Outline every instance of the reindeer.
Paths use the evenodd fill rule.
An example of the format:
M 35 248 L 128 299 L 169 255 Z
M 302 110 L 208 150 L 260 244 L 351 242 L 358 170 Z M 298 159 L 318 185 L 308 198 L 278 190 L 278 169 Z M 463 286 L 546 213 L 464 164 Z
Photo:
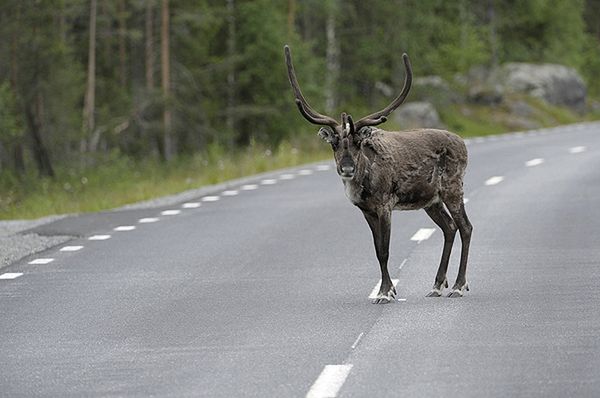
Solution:
M 303 117 L 313 124 L 323 126 L 317 134 L 332 146 L 337 173 L 341 177 L 347 198 L 361 210 L 372 232 L 376 254 L 381 269 L 381 287 L 373 303 L 388 303 L 395 298 L 396 291 L 387 269 L 389 253 L 392 211 L 423 209 L 443 232 L 444 240 L 442 256 L 433 287 L 426 297 L 440 297 L 448 286 L 446 274 L 455 235 L 459 231 L 462 244 L 459 270 L 456 281 L 448 297 L 462 297 L 469 289 L 466 277 L 467 262 L 472 230 L 472 226 L 465 211 L 463 197 L 463 179 L 467 164 L 467 151 L 464 141 L 457 135 L 444 130 L 424 129 L 396 132 L 389 132 L 375 127 L 385 122 L 390 113 L 403 103 L 409 92 L 412 81 L 412 72 L 409 56 L 402 54 L 406 72 L 404 86 L 400 94 L 384 109 L 364 117 L 354 122 L 352 117 L 345 113 L 341 113 L 341 123 L 331 117 L 316 112 L 307 102 L 300 89 L 292 62 L 290 48 L 286 45 L 284 49 L 289 80 L 293 90 L 296 104 Z

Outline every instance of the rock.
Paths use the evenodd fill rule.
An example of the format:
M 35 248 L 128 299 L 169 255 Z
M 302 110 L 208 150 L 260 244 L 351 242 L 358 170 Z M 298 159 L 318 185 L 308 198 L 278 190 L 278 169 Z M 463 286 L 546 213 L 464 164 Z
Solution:
M 447 82 L 439 76 L 435 75 L 430 76 L 418 77 L 413 80 L 413 86 L 426 86 L 437 91 L 450 91 L 450 88 Z
M 404 128 L 408 129 L 413 128 L 443 128 L 445 127 L 441 121 L 435 108 L 430 102 L 410 102 L 402 105 L 394 114 L 394 120 Z
M 497 105 L 501 103 L 503 99 L 503 90 L 501 86 L 497 84 L 493 85 L 485 84 L 475 84 L 469 88 L 467 97 L 470 102 L 483 105 Z
M 526 118 L 534 115 L 535 111 L 530 105 L 525 102 L 521 100 L 516 101 L 507 103 L 507 107 L 511 115 L 513 115 Z
M 542 99 L 551 104 L 559 106 L 565 106 L 581 112 L 585 111 L 586 87 L 584 81 L 574 69 L 563 65 L 548 64 L 509 63 L 500 67 L 492 78 L 495 84 L 502 84 L 507 91 L 523 93 Z
M 418 77 L 413 80 L 410 97 L 412 100 L 417 102 L 421 101 L 433 103 L 437 106 L 445 106 L 450 103 L 462 102 L 463 98 L 460 98 L 460 94 L 451 88 L 449 84 L 441 77 L 436 75 L 432 75 L 430 76 Z

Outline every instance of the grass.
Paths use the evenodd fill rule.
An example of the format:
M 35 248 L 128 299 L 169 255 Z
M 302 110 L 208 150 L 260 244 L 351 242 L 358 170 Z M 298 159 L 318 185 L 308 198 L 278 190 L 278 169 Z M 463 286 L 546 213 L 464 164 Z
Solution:
M 55 179 L 40 178 L 33 174 L 18 177 L 6 172 L 0 173 L 0 219 L 31 219 L 53 214 L 89 212 L 105 210 L 140 201 L 171 194 L 248 175 L 325 159 L 331 159 L 331 152 L 328 145 L 312 135 L 294 144 L 284 143 L 273 149 L 258 145 L 252 145 L 246 149 L 230 152 L 219 146 L 209 147 L 204 153 L 180 158 L 168 164 L 155 160 L 136 161 L 114 154 L 97 161 L 94 167 L 80 169 L 59 167 Z M 506 106 L 491 107 L 471 104 L 451 104 L 439 110 L 440 115 L 447 128 L 465 137 L 496 134 L 525 129 L 514 123 L 519 121 Z M 589 113 L 583 117 L 563 108 L 554 107 L 534 98 L 516 97 L 512 101 L 522 101 L 531 108 L 527 120 L 537 127 L 546 127 L 586 120 L 600 120 L 600 111 Z M 394 125 L 388 125 L 387 129 L 394 129 Z
M 82 170 L 61 168 L 54 179 L 41 179 L 34 175 L 28 175 L 17 179 L 13 174 L 0 174 L 0 219 L 31 219 L 53 214 L 89 212 L 105 210 L 135 202 L 175 193 L 244 176 L 331 158 L 331 150 L 315 137 L 311 137 L 313 143 L 295 146 L 285 142 L 273 150 L 257 145 L 230 154 L 220 147 L 211 147 L 206 153 L 180 158 L 168 165 L 154 159 L 138 162 L 116 155 L 110 156 L 94 167 Z

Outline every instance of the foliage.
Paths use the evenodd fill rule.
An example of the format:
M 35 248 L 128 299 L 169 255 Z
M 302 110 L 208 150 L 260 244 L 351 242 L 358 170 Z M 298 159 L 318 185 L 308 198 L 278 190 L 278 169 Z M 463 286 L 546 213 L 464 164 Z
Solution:
M 364 2 L 357 0 L 170 0 L 169 5 L 170 93 L 163 93 L 161 76 L 166 65 L 161 57 L 163 0 L 100 0 L 92 11 L 92 0 L 3 0 L 0 4 L 0 116 L 0 190 L 20 192 L 10 181 L 35 185 L 52 184 L 39 176 L 51 176 L 55 167 L 59 181 L 63 170 L 74 170 L 77 175 L 107 164 L 159 164 L 164 150 L 164 109 L 172 110 L 171 128 L 179 158 L 188 160 L 222 147 L 228 156 L 252 145 L 275 147 L 296 139 L 313 140 L 314 127 L 307 126 L 292 102 L 281 49 L 286 42 L 291 45 L 304 95 L 317 110 L 325 110 L 326 97 L 337 96 L 335 113 L 350 109 L 357 118 L 390 101 L 378 86 L 401 87 L 404 76 L 401 52 L 411 55 L 415 76 L 440 75 L 449 80 L 477 65 L 489 66 L 512 61 L 563 63 L 578 68 L 589 84 L 590 94 L 600 96 L 600 81 L 595 77 L 600 69 L 600 7 L 595 0 L 393 0 Z M 83 106 L 87 75 L 91 15 L 97 16 L 96 36 L 94 131 L 83 130 Z M 451 106 L 445 113 L 457 125 L 468 126 L 470 122 Z M 339 57 L 327 58 L 331 49 L 339 49 Z

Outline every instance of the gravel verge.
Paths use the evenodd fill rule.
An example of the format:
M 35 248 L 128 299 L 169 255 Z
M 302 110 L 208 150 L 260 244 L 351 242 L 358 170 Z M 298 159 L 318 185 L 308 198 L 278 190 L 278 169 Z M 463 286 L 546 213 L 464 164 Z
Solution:
M 51 216 L 33 220 L 20 220 L 0 221 L 0 268 L 7 266 L 14 262 L 32 254 L 42 251 L 72 239 L 70 236 L 43 236 L 32 233 L 21 234 L 21 232 L 65 217 L 68 215 L 62 215 L 58 216 Z

